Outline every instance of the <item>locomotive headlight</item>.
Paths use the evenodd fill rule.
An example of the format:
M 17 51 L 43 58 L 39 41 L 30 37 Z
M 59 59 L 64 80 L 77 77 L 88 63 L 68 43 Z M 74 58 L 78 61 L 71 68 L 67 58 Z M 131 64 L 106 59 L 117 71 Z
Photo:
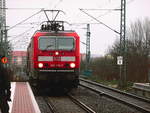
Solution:
M 43 66 L 43 63 L 39 63 L 38 66 L 40 68 L 44 67 Z
M 59 52 L 57 51 L 56 50 L 55 55 L 59 55 Z
M 70 67 L 73 68 L 75 68 L 76 64 L 75 66 L 75 63 L 70 63 Z

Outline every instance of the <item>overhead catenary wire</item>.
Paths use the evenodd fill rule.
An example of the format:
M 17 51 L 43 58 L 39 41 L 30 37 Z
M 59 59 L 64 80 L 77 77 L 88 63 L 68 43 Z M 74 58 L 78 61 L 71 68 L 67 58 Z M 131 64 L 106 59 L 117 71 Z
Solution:
M 23 23 L 34 16 L 42 12 L 44 9 L 41 9 L 41 10 L 37 12 L 29 17 L 25 19 L 13 26 L 8 29 L 9 30 L 13 29 L 14 28 L 18 25 Z
M 9 10 L 35 10 L 44 9 L 42 8 L 0 8 L 0 9 Z
M 87 44 L 85 42 L 81 41 L 79 42 L 82 43 L 82 44 L 87 46 Z
M 120 8 L 121 6 L 120 5 L 118 6 L 114 9 L 95 9 L 96 10 L 101 10 L 106 11 L 107 10 L 107 12 L 105 12 L 105 13 L 98 16 L 95 18 L 99 18 L 107 15 L 110 13 L 112 13 L 112 11 L 116 11 L 121 10 Z M 134 1 L 136 0 L 130 0 L 126 2 L 128 3 L 126 4 L 129 4 L 133 2 Z M 94 12 L 94 9 L 88 9 L 90 10 L 93 10 Z M 93 19 L 89 20 L 92 21 L 93 21 Z M 85 9 L 85 10 L 89 10 L 87 9 Z
M 29 19 L 38 14 L 45 9 L 43 8 L 4 8 L 7 10 L 35 10 L 39 9 L 41 10 L 27 18 L 16 24 L 8 29 L 9 30 L 10 30 L 25 22 Z M 30 28 L 24 32 L 14 37 L 12 37 L 14 38 L 9 41 L 15 40 L 18 36 L 19 37 L 23 35 L 27 32 L 31 30 L 31 29 L 35 27 L 32 27 Z M 19 39 L 14 42 L 20 42 L 20 37 Z M 63 0 L 58 1 L 60 2 Z M 58 2 L 57 6 L 59 4 Z
M 58 4 L 55 4 L 55 5 L 53 9 L 54 9 L 64 0 L 60 0 L 56 3 Z
M 26 44 L 30 42 L 28 41 L 28 37 L 25 36 L 23 36 L 24 39 L 27 39 L 23 41 L 22 40 L 17 40 L 17 41 L 15 41 L 15 43 L 12 43 L 13 47 L 17 47 L 18 46 L 20 48 L 20 46 L 25 46 L 21 48 L 26 48 L 28 46 Z M 17 44 L 16 44 L 17 43 Z
M 32 31 L 30 30 L 34 28 L 35 27 L 31 27 L 22 33 L 14 37 L 13 36 L 11 40 L 8 41 L 13 41 L 14 40 L 20 36 L 24 35 L 25 34 L 29 31 Z
M 29 32 L 30 30 L 31 32 L 31 29 L 35 28 L 35 26 L 33 27 L 34 26 L 31 27 L 22 33 L 16 36 L 12 39 L 10 41 L 14 40 L 19 37 Z M 15 41 L 15 42 L 19 42 L 20 40 L 20 38 Z M 38 24 L 36 27 L 36 28 L 40 26 L 40 24 Z M 39 23 L 41 22 L 37 22 Z
M 99 9 L 101 8 L 93 9 L 83 9 L 85 10 L 98 11 L 96 10 L 104 11 L 108 11 L 106 12 L 105 13 L 100 15 L 94 18 L 98 18 L 103 17 L 109 14 L 110 13 L 112 13 L 112 11 L 120 11 L 121 9 L 120 8 L 121 6 L 120 5 L 115 8 L 113 9 Z M 130 0 L 126 3 L 129 4 L 131 3 L 136 0 Z M 94 20 L 92 19 L 88 22 L 86 23 L 89 23 Z
M 95 10 L 107 11 L 120 11 L 122 9 L 116 8 L 114 9 L 83 9 L 86 10 L 90 10 L 97 11 Z
M 14 37 L 13 37 L 13 39 L 9 40 L 12 41 L 12 40 L 15 40 L 15 44 L 16 42 L 20 42 L 20 38 L 19 39 L 15 40 L 16 38 L 18 38 L 18 37 L 24 37 L 22 35 L 23 35 L 29 31 L 31 31 L 31 29 L 33 29 L 34 27 L 32 27 L 27 30 L 26 31 Z M 20 22 L 14 26 L 13 27 L 17 27 L 18 25 L 20 25 L 25 22 L 26 20 L 30 19 L 32 17 L 37 14 L 40 13 L 41 11 L 40 11 L 36 13 L 26 19 Z M 60 10 L 50 10 L 50 11 L 59 11 L 60 12 Z M 38 26 L 41 25 L 40 22 L 38 22 L 39 24 L 37 24 Z M 43 10 L 43 11 L 49 11 L 49 10 Z M 61 11 L 62 12 L 64 13 L 63 11 Z M 12 27 L 11 28 L 12 28 Z
M 17 40 L 17 42 L 16 40 L 14 44 L 13 42 L 14 46 L 17 46 L 16 42 L 17 43 L 28 43 L 27 40 L 21 41 L 23 40 Z M 29 39 L 25 36 L 22 38 L 27 39 Z
M 19 25 L 28 25 L 26 24 L 34 25 L 34 24 L 38 25 L 40 22 L 29 22 L 27 23 L 22 23 Z
M 81 11 L 87 15 L 95 20 L 109 29 L 113 31 L 118 34 L 119 34 L 121 33 L 113 29 L 104 23 L 99 20 L 93 16 L 89 14 L 82 9 L 80 9 Z
M 18 40 L 20 41 L 15 42 L 18 43 L 22 43 L 17 45 L 15 44 L 11 44 L 14 45 L 12 46 L 16 48 L 17 46 L 20 50 L 22 48 L 26 48 L 28 46 L 26 44 L 30 42 L 24 41 L 25 42 Z
M 19 37 L 29 32 L 30 31 L 32 31 L 30 30 L 36 27 L 31 27 L 22 33 L 16 36 L 12 39 L 10 41 L 14 40 Z M 19 40 L 21 39 L 17 39 L 16 42 Z M 40 25 L 36 26 L 39 27 L 39 26 Z

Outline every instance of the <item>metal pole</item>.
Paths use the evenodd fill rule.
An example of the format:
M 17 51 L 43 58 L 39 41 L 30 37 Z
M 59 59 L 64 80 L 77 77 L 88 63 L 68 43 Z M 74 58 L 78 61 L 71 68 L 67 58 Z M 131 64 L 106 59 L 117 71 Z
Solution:
M 2 9 L 0 9 L 0 43 L 2 44 L 3 39 L 2 34 Z M 2 0 L 0 0 L 0 7 L 2 7 Z M 1 46 L 2 46 L 2 45 L 1 44 Z M 1 47 L 0 46 L 0 48 L 1 48 Z
M 149 42 L 149 37 L 148 36 L 150 32 L 148 32 L 148 35 L 146 32 L 146 52 L 148 65 L 148 75 L 147 73 L 148 78 L 149 86 L 150 84 L 150 55 L 149 51 L 150 47 Z
M 127 52 L 126 45 L 127 47 L 126 42 L 126 34 L 125 36 L 126 32 L 126 0 L 121 0 L 121 12 L 120 27 L 120 56 L 123 56 L 123 64 L 121 68 L 120 66 L 120 79 L 119 86 L 121 87 L 125 87 L 126 85 L 126 81 L 127 67 L 126 65 L 127 61 L 127 54 L 126 56 Z
M 6 23 L 6 8 L 5 10 L 6 6 L 6 0 L 3 0 L 3 4 L 2 15 L 3 19 L 2 17 L 3 30 L 3 34 L 4 44 L 4 53 L 7 58 L 8 51 L 7 50 L 7 45 L 8 47 L 7 42 L 7 36 Z
M 90 61 L 90 24 L 87 24 L 87 33 L 86 46 L 86 70 L 88 70 Z

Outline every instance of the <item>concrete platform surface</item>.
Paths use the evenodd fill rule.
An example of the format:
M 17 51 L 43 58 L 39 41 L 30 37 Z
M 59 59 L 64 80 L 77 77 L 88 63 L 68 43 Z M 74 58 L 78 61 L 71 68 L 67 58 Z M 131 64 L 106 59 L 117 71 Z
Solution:
M 9 102 L 10 109 L 10 113 L 41 113 L 37 103 L 34 96 L 30 86 L 28 83 L 29 82 L 12 82 L 11 85 L 11 90 L 12 94 L 11 95 L 11 100 L 13 101 Z

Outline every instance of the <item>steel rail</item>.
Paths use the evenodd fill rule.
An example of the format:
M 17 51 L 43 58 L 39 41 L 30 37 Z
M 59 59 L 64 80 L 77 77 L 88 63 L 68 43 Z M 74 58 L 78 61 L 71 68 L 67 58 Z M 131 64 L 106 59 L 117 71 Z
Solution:
M 150 113 L 150 109 L 145 108 L 141 106 L 137 105 L 133 103 L 128 102 L 121 98 L 116 97 L 110 94 L 106 93 L 94 88 L 92 88 L 88 86 L 86 86 L 82 84 L 79 85 L 83 87 L 84 87 L 94 92 L 99 94 L 100 96 L 104 96 L 108 98 L 110 98 L 117 101 L 129 106 L 130 107 L 131 107 L 135 108 L 143 113 Z M 95 86 L 100 86 L 100 87 L 102 86 L 97 83 L 91 82 L 86 80 L 83 82 L 87 82 L 88 84 L 97 85 Z M 128 95 L 123 92 L 124 93 L 119 93 L 127 96 L 131 96 L 129 95 Z M 149 103 L 150 102 L 144 99 L 143 101 L 145 102 L 145 101 Z M 111 88 L 111 91 L 117 92 L 113 90 L 113 88 Z M 107 90 L 108 86 L 107 88 L 106 86 L 102 88 L 105 88 L 106 87 Z M 143 98 L 140 98 L 141 102 Z M 137 96 L 134 98 L 138 99 Z M 130 97 L 135 97 L 133 95 Z M 82 82 L 83 80 L 82 78 L 82 80 L 80 79 Z M 121 92 L 120 90 L 119 92 Z
M 45 97 L 44 99 L 51 112 L 54 113 L 60 113 L 58 112 L 57 111 L 56 109 L 51 102 L 49 101 L 48 97 Z
M 141 100 L 145 102 L 150 103 L 150 100 L 145 98 L 143 98 L 133 94 L 121 91 L 117 89 L 109 87 L 110 86 L 103 85 L 92 81 L 86 80 L 82 78 L 80 78 L 80 81 L 83 81 L 89 83 L 93 85 L 100 86 L 101 87 L 115 92 L 121 94 L 132 97 L 133 98 Z
M 71 95 L 68 94 L 68 96 L 72 101 L 83 109 L 88 113 L 96 113 L 96 112 L 86 105 L 80 101 L 76 99 L 76 98 Z

